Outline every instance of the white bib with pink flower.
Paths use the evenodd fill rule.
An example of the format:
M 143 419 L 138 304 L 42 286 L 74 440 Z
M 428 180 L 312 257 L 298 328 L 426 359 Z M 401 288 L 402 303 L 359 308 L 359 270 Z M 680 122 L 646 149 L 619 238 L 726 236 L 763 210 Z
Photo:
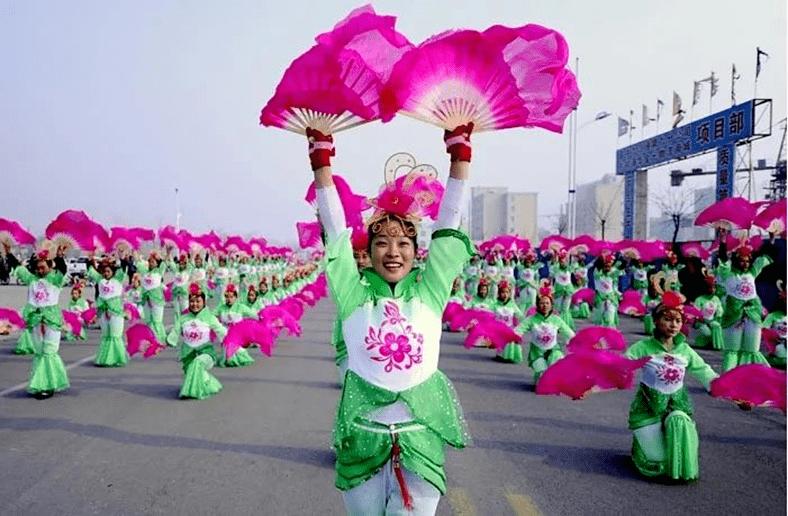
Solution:
M 634 279 L 640 281 L 646 281 L 647 279 L 647 271 L 643 269 L 635 269 L 633 275 L 634 275 Z
M 499 307 L 495 309 L 496 318 L 501 322 L 511 327 L 515 327 L 514 318 L 514 310 L 509 308 Z
M 688 361 L 681 356 L 664 353 L 666 354 L 651 357 L 642 370 L 641 382 L 650 387 L 664 394 L 671 394 L 679 390 L 683 385 L 683 381 Z
M 155 289 L 161 286 L 162 282 L 162 278 L 160 274 L 154 273 L 148 273 L 143 276 L 142 280 L 142 284 L 143 288 L 147 291 Z
M 181 330 L 181 335 L 184 343 L 193 348 L 197 348 L 209 342 L 210 342 L 210 326 L 206 323 L 196 319 L 183 323 Z
M 177 273 L 174 279 L 174 284 L 178 286 L 185 286 L 189 280 L 190 274 L 189 272 L 183 271 L 185 272 L 181 272 Z
M 531 269 L 524 269 L 522 272 L 522 279 L 527 282 L 529 282 L 533 281 L 536 272 Z
M 122 296 L 123 288 L 120 282 L 114 279 L 101 279 L 98 285 L 98 289 L 99 297 L 103 299 L 108 299 Z
M 557 344 L 557 339 L 558 327 L 554 325 L 542 323 L 534 326 L 531 332 L 531 342 L 541 349 L 546 350 L 554 348 Z
M 58 304 L 60 291 L 61 289 L 42 279 L 41 279 L 30 284 L 28 290 L 28 303 L 37 308 L 53 306 Z
M 557 273 L 555 277 L 556 283 L 560 285 L 565 286 L 569 285 L 571 282 L 571 273 L 562 271 Z
M 219 318 L 220 322 L 226 326 L 230 326 L 243 320 L 241 314 L 234 312 L 229 311 L 222 314 Z
M 613 281 L 609 278 L 600 278 L 595 281 L 595 286 L 597 291 L 602 292 L 600 293 L 608 294 L 613 292 Z
M 755 286 L 755 280 L 752 274 L 741 274 L 739 275 L 734 275 L 728 278 L 726 284 L 726 290 L 728 294 L 738 299 L 746 301 L 757 297 L 757 292 Z
M 405 303 L 402 299 L 385 298 L 374 304 L 370 301 L 360 306 L 342 323 L 348 354 L 348 367 L 367 382 L 394 392 L 406 390 L 423 382 L 437 370 L 439 354 L 439 343 L 441 332 L 441 315 L 436 315 L 417 298 Z

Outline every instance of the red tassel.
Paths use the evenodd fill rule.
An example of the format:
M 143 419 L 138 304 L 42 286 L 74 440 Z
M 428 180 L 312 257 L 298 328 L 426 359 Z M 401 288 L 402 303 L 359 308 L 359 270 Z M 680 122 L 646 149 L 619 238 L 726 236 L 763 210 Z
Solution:
M 402 470 L 400 459 L 400 450 L 397 433 L 393 433 L 392 464 L 400 489 L 404 507 L 406 510 L 411 511 L 414 509 L 414 504 L 413 499 L 408 489 Z

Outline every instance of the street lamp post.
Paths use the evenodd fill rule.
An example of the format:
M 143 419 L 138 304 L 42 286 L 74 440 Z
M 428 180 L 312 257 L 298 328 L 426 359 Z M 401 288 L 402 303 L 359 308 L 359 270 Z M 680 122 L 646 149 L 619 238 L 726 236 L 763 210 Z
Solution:
M 608 117 L 613 114 L 606 111 L 601 111 L 592 119 L 577 127 L 577 112 L 575 108 L 570 121 L 569 148 L 569 167 L 568 190 L 567 217 L 568 227 L 567 229 L 569 238 L 574 238 L 576 230 L 576 188 L 577 184 L 576 165 L 577 154 L 576 150 L 577 142 L 577 132 L 590 124 Z

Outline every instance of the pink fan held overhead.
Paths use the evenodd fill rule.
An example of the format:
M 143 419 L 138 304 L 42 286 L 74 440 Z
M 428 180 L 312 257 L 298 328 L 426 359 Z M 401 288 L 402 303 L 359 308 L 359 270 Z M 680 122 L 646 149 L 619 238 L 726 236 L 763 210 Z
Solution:
M 387 79 L 393 65 L 403 53 L 412 47 L 411 43 L 394 29 L 395 17 L 377 15 L 371 6 L 367 5 L 353 11 L 331 31 L 318 36 L 316 45 L 294 60 L 285 72 L 273 96 L 262 110 L 260 121 L 261 125 L 277 127 L 305 135 L 307 126 L 329 135 L 377 119 L 380 115 L 379 100 L 383 82 Z
M 739 197 L 729 197 L 716 202 L 702 211 L 696 218 L 694 224 L 700 226 L 711 226 L 717 228 L 724 228 L 728 229 L 735 228 L 748 230 L 750 227 L 756 214 L 757 206 L 752 204 L 746 199 Z
M 102 226 L 94 221 L 84 211 L 68 210 L 58 215 L 47 227 L 44 235 L 57 246 L 75 247 L 84 251 L 108 251 L 111 246 L 109 234 Z
M 569 55 L 565 39 L 555 31 L 531 25 L 519 28 L 493 27 L 482 33 L 472 30 L 449 31 L 432 37 L 404 55 L 395 65 L 381 96 L 382 121 L 387 122 L 398 112 L 448 130 L 472 122 L 475 132 L 497 130 L 514 127 L 541 127 L 561 133 L 564 119 L 577 106 L 580 96 L 574 77 L 565 67 Z
M 0 218 L 0 244 L 8 244 L 8 247 L 28 245 L 35 245 L 36 240 L 35 236 L 28 232 L 18 223 L 11 220 Z

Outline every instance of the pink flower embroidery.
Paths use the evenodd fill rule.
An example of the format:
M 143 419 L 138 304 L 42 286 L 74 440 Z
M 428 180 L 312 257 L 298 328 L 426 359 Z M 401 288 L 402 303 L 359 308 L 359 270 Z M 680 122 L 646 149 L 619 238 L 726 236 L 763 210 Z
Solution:
M 747 297 L 751 296 L 754 292 L 753 286 L 750 283 L 744 282 L 740 284 L 739 288 L 739 292 L 741 296 Z
M 46 289 L 46 288 L 41 285 L 37 285 L 36 289 L 34 292 L 34 299 L 38 302 L 43 302 L 47 300 L 48 298 L 48 293 Z
M 537 337 L 540 343 L 544 345 L 550 344 L 553 340 L 553 336 L 551 332 L 547 329 L 542 329 L 538 331 Z
M 153 286 L 153 278 L 149 276 L 145 276 L 144 278 L 144 282 L 147 287 L 149 287 Z
M 676 367 L 676 358 L 670 355 L 665 355 L 664 357 L 665 365 L 659 366 L 657 369 L 657 376 L 663 381 L 668 384 L 675 384 L 683 382 L 684 372 L 683 368 Z
M 111 294 L 113 289 L 111 285 L 109 284 L 102 284 L 100 288 L 102 294 L 107 295 Z
M 389 301 L 384 307 L 384 319 L 379 329 L 369 328 L 365 338 L 366 350 L 373 352 L 371 359 L 384 364 L 384 372 L 389 373 L 395 370 L 409 369 L 415 364 L 422 363 L 422 347 L 424 340 L 422 334 L 414 332 L 412 326 L 404 324 L 407 320 L 401 315 L 398 305 Z

